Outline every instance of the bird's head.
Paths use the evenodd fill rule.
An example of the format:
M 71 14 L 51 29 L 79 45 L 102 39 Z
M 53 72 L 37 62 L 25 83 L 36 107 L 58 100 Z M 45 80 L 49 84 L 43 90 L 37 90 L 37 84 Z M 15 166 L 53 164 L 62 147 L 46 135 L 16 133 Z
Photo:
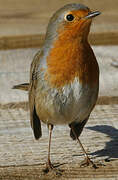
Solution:
M 57 39 L 58 35 L 66 40 L 72 40 L 73 38 L 86 39 L 88 35 L 90 28 L 91 23 L 93 18 L 100 14 L 100 12 L 98 11 L 93 12 L 87 7 L 81 4 L 70 4 L 66 5 L 57 11 L 51 18 L 49 22 L 46 35 L 46 39 L 51 40 Z

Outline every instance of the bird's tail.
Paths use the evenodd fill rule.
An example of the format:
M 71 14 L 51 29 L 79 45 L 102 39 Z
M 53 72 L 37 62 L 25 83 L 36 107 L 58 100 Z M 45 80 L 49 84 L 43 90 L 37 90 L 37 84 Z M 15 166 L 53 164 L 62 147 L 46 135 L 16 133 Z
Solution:
M 19 84 L 12 87 L 12 89 L 17 89 L 27 91 L 29 90 L 29 83 L 22 83 L 24 84 Z

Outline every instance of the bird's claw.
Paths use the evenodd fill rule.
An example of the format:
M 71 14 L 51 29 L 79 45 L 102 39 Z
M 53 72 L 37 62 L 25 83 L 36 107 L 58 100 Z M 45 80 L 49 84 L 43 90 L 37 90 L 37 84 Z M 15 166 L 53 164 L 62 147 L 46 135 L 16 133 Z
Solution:
M 54 175 L 61 176 L 63 171 L 59 169 L 58 169 L 50 162 L 49 161 L 46 165 L 46 167 L 43 171 L 45 174 L 50 173 L 48 172 L 52 171 L 56 174 Z
M 80 167 L 85 167 L 91 165 L 92 165 L 93 168 L 96 169 L 98 168 L 95 163 L 91 160 L 90 159 L 89 157 L 86 157 L 84 161 L 81 163 Z
M 46 167 L 43 171 L 45 172 L 43 173 L 48 173 L 49 171 L 54 169 L 54 167 L 50 161 L 47 163 L 46 162 Z

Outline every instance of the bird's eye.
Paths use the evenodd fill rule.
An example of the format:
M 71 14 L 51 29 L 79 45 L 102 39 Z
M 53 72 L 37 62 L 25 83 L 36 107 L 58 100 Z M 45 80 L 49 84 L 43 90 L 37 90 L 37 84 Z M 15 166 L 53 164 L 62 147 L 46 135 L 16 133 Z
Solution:
M 74 20 L 74 16 L 72 14 L 68 14 L 67 16 L 66 14 L 66 20 L 69 21 L 73 21 Z

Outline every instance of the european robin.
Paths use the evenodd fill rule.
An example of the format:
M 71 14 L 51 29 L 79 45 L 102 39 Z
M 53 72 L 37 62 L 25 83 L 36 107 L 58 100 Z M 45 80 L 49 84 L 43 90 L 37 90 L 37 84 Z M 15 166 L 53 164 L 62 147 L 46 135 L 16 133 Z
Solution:
M 35 138 L 38 139 L 42 136 L 41 125 L 41 121 L 48 125 L 49 131 L 49 139 L 48 154 L 47 169 L 48 171 L 53 168 L 50 158 L 50 152 L 51 138 L 52 132 L 54 125 L 63 124 L 68 124 L 70 128 L 70 135 L 73 140 L 77 139 L 85 155 L 86 163 L 87 165 L 91 163 L 95 167 L 94 163 L 90 159 L 87 154 L 79 138 L 84 126 L 88 120 L 89 116 L 95 105 L 97 100 L 99 88 L 99 69 L 97 61 L 92 49 L 88 41 L 88 36 L 90 29 L 92 18 L 93 18 L 101 13 L 98 11 L 92 12 L 89 8 L 84 5 L 80 4 L 68 4 L 63 7 L 56 12 L 51 18 L 48 25 L 45 39 L 44 44 L 40 51 L 36 54 L 31 65 L 30 76 L 30 85 L 26 84 L 27 88 L 24 89 L 29 91 L 29 100 L 30 114 L 31 126 L 33 130 Z

